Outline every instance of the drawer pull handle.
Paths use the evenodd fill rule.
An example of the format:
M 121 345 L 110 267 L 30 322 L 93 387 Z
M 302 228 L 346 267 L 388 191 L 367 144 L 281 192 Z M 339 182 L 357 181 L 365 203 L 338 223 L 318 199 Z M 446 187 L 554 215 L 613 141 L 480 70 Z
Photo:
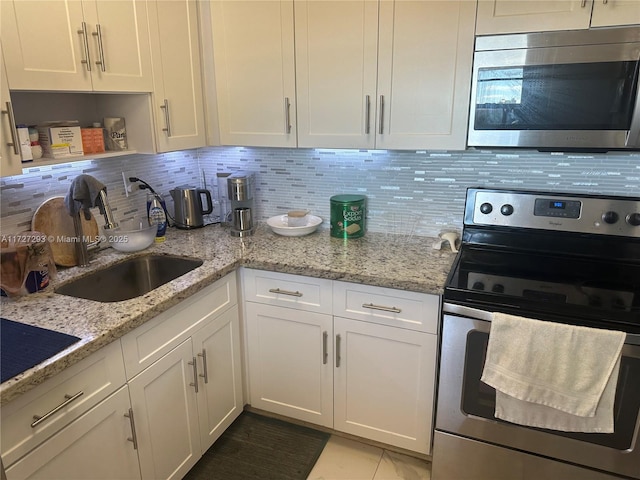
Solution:
M 336 350 L 335 363 L 335 367 L 338 368 L 340 367 L 341 359 L 340 351 L 341 347 L 341 335 L 337 333 L 335 343 L 336 341 Z
M 126 439 L 134 444 L 133 445 L 134 450 L 138 450 L 138 443 L 135 425 L 135 422 L 132 408 L 129 408 L 128 413 L 124 414 L 125 417 L 129 419 L 131 427 L 132 435 L 133 436 Z
M 301 292 L 297 291 L 293 292 L 293 291 L 282 290 L 278 288 L 274 288 L 276 289 L 269 289 L 270 294 L 271 293 L 280 294 L 298 297 L 302 297 L 303 295 Z
M 193 369 L 194 380 L 195 381 L 190 383 L 190 386 L 193 386 L 196 394 L 199 392 L 198 379 L 198 374 L 196 357 L 193 357 L 191 362 L 188 362 L 188 365 L 191 365 Z
M 31 427 L 34 428 L 59 411 L 83 395 L 84 391 L 80 391 L 74 395 L 70 395 L 66 394 L 64 396 L 66 400 L 42 416 L 36 415 L 33 416 L 34 422 L 31 423 Z
M 85 59 L 82 59 L 80 62 L 86 66 L 87 71 L 91 71 L 91 64 L 90 59 L 88 39 L 87 32 L 87 27 L 86 22 L 82 22 L 82 28 L 76 31 L 77 33 L 82 35 L 83 39 L 83 45 L 85 53 Z
M 328 339 L 328 335 L 327 331 L 323 331 L 323 364 L 326 365 L 328 360 L 328 351 L 327 347 Z
M 369 304 L 364 304 L 363 303 L 362 308 L 377 310 L 394 313 L 401 313 L 401 309 L 400 309 L 396 307 L 389 307 L 378 305 L 376 305 L 372 303 Z
M 199 376 L 203 378 L 205 384 L 208 384 L 208 371 L 207 360 L 206 349 L 203 348 L 201 353 L 196 354 L 201 357 L 202 357 L 203 363 L 203 374 L 199 374 Z
M 6 145 L 12 147 L 15 155 L 20 155 L 18 134 L 14 117 L 14 114 L 11 102 L 5 102 L 6 110 L 2 110 L 1 114 L 7 114 L 10 128 L 12 143 L 7 142 Z

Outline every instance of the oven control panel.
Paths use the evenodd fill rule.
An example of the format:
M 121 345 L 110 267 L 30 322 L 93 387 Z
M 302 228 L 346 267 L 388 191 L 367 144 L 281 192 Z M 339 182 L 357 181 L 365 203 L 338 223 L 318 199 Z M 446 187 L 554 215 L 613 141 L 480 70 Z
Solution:
M 613 196 L 566 195 L 553 193 L 484 189 L 468 189 L 467 194 L 464 224 L 473 225 L 501 226 L 552 230 L 579 233 L 588 233 L 623 236 L 640 238 L 640 198 Z

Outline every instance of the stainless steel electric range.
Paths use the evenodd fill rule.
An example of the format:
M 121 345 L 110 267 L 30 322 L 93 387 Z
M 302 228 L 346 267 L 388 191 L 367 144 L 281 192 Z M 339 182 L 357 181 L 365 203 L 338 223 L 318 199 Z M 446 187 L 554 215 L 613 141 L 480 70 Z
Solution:
M 640 479 L 640 198 L 489 189 L 467 190 L 462 244 L 446 283 L 444 295 L 439 381 L 433 456 L 432 480 L 604 479 L 625 478 Z M 521 426 L 494 418 L 495 390 L 480 380 L 491 326 L 492 312 L 501 312 L 537 319 L 627 332 L 616 391 L 614 434 L 572 433 Z

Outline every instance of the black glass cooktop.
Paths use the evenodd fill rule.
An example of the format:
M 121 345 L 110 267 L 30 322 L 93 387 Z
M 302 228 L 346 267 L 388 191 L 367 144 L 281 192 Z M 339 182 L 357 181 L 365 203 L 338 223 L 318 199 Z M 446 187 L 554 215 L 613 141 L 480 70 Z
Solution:
M 444 301 L 492 311 L 497 311 L 547 320 L 621 329 L 633 333 L 640 333 L 640 264 L 622 261 L 610 258 L 594 258 L 558 253 L 493 249 L 482 246 L 466 245 L 461 251 L 455 261 L 445 287 Z

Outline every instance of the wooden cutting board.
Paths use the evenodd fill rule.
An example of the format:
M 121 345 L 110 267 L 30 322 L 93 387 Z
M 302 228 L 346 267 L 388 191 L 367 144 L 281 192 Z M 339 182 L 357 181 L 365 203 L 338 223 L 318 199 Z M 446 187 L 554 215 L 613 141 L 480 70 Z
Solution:
M 64 205 L 64 197 L 58 196 L 47 200 L 40 205 L 33 215 L 31 229 L 46 234 L 49 238 L 55 263 L 60 266 L 68 267 L 77 265 L 77 260 L 74 241 L 65 241 L 75 236 L 74 224 L 72 216 L 68 213 Z M 81 212 L 82 227 L 84 237 L 94 239 L 99 235 L 98 225 L 92 214 L 90 220 L 86 220 Z

